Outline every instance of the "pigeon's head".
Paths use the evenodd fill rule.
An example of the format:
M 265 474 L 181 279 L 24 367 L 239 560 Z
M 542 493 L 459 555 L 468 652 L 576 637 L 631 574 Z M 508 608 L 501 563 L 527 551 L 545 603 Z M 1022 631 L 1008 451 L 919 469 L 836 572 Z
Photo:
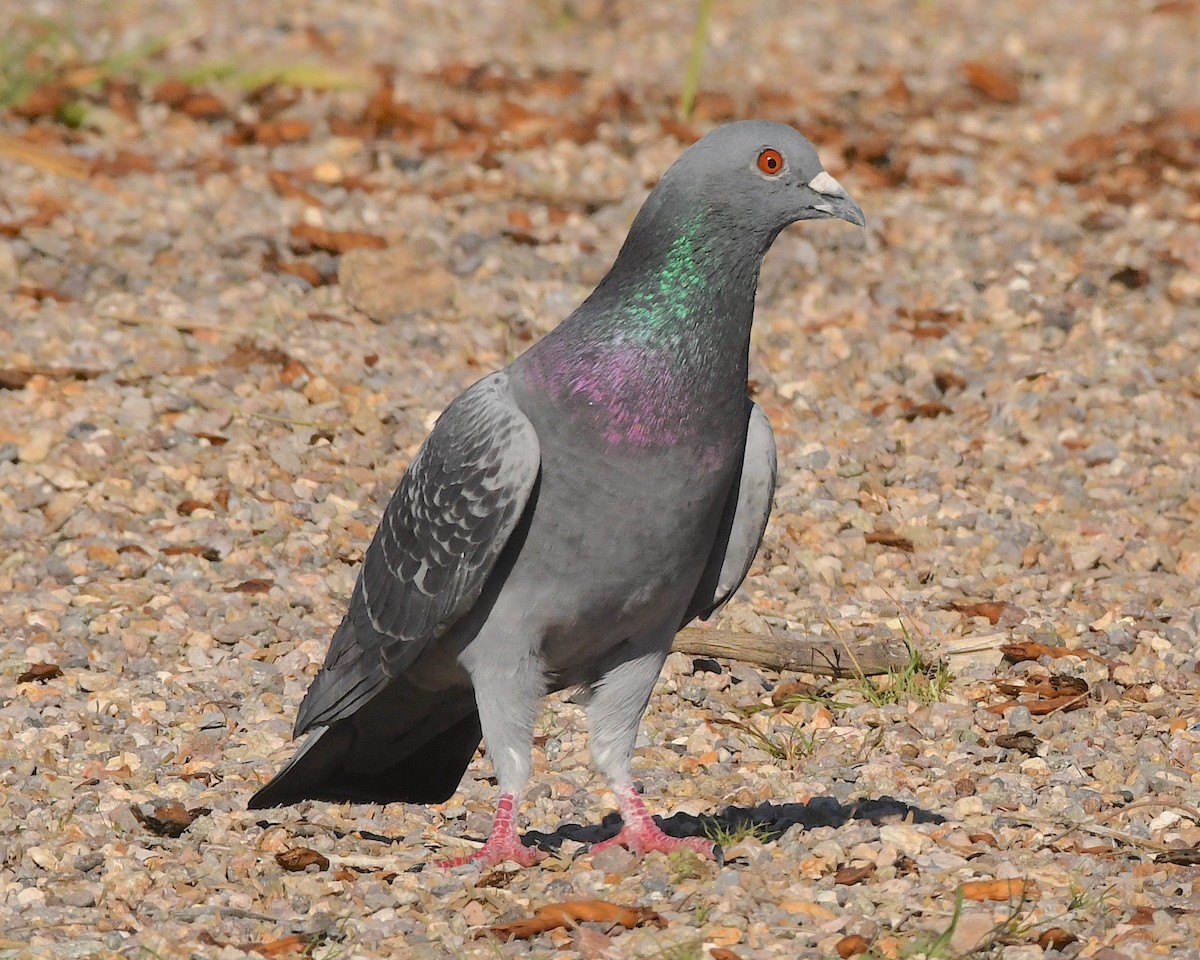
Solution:
M 789 224 L 806 219 L 837 218 L 865 227 L 864 213 L 843 188 L 822 166 L 811 143 L 791 126 L 773 122 L 752 120 L 726 124 L 712 131 L 687 149 L 662 179 L 662 186 L 682 188 L 681 193 L 701 199 L 708 212 L 736 229 L 773 237 Z

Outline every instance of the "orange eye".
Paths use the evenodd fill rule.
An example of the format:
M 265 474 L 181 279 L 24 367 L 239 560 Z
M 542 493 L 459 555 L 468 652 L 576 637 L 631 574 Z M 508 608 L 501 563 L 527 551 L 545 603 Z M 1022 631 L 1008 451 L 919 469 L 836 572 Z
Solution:
M 773 176 L 782 171 L 784 164 L 783 158 L 779 151 L 769 148 L 762 151 L 759 155 L 757 161 L 758 169 L 765 174 Z

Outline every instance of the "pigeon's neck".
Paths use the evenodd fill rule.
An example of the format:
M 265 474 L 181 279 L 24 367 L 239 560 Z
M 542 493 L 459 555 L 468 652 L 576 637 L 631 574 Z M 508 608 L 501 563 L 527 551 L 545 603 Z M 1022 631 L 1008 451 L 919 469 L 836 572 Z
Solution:
M 702 211 L 682 221 L 646 223 L 643 210 L 611 271 L 588 299 L 566 322 L 523 357 L 529 376 L 569 412 L 572 420 L 593 424 L 611 447 L 627 449 L 733 442 L 732 434 L 744 428 L 749 341 L 758 272 L 769 242 L 735 243 L 709 222 Z

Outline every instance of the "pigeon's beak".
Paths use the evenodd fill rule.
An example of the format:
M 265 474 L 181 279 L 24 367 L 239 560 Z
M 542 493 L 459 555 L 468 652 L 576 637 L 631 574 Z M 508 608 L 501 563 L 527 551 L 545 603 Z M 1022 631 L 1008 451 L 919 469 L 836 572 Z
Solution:
M 866 220 L 862 210 L 835 178 L 825 171 L 821 171 L 806 185 L 821 198 L 810 206 L 825 216 L 841 219 L 865 228 Z

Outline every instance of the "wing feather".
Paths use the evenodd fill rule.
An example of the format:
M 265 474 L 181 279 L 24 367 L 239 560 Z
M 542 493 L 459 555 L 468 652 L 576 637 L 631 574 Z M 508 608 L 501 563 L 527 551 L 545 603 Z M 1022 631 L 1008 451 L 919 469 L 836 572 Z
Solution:
M 506 373 L 500 372 L 478 381 L 447 408 L 409 467 L 388 504 L 366 554 L 346 614 L 332 640 L 324 664 L 301 705 L 296 727 L 297 735 L 316 725 L 325 725 L 351 714 L 405 669 L 428 644 L 442 635 L 472 607 L 523 513 L 540 471 L 540 453 L 536 431 L 512 398 Z
M 776 473 L 776 446 L 769 420 L 757 404 L 751 403 L 742 470 L 728 497 L 712 555 L 681 627 L 697 617 L 706 620 L 732 597 L 745 578 L 761 543 L 773 502 Z

